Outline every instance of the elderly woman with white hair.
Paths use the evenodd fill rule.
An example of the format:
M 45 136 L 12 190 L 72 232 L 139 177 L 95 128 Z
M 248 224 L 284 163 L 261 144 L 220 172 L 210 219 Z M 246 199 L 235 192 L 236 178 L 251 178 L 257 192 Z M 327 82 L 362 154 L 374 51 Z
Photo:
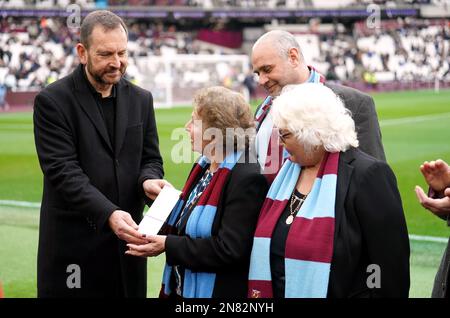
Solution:
M 276 177 L 268 193 L 260 214 L 253 244 L 249 276 L 249 297 L 260 298 L 305 298 L 390 297 L 408 297 L 410 280 L 409 275 L 409 243 L 406 224 L 395 176 L 387 164 L 368 155 L 357 149 L 358 143 L 354 122 L 340 99 L 328 88 L 319 84 L 299 84 L 285 87 L 279 97 L 274 100 L 272 113 L 275 125 L 279 130 L 279 137 L 290 157 L 286 161 Z

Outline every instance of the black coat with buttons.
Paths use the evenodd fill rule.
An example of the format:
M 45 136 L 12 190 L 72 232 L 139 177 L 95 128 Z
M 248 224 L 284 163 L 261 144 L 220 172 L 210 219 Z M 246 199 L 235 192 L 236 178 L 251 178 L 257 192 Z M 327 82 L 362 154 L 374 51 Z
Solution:
M 44 177 L 44 182 L 40 221 L 38 257 L 38 297 L 146 297 L 146 259 L 125 255 L 126 243 L 118 239 L 108 225 L 108 218 L 114 210 L 119 209 L 129 212 L 137 224 L 141 221 L 145 200 L 142 185 L 143 180 L 163 177 L 163 171 L 153 107 L 152 95 L 123 79 L 116 85 L 116 115 L 114 141 L 111 141 L 99 108 L 88 88 L 88 83 L 83 74 L 84 70 L 81 64 L 72 74 L 48 86 L 35 98 L 34 113 L 34 128 L 36 148 Z
M 450 238 L 446 248 L 446 249 L 442 258 L 440 266 L 436 275 L 432 292 L 432 298 L 450 298 L 450 293 L 448 289 L 449 285 L 450 277 Z M 450 217 L 447 215 L 447 225 L 450 226 Z

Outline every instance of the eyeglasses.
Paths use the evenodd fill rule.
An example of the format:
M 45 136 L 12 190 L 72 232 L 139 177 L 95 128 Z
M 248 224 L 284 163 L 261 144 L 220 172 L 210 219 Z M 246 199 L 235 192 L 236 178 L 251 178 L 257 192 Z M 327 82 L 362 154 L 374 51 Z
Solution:
M 280 140 L 284 143 L 286 142 L 286 138 L 290 136 L 291 135 L 293 134 L 291 132 L 287 132 L 283 133 L 280 131 L 279 132 L 279 136 Z

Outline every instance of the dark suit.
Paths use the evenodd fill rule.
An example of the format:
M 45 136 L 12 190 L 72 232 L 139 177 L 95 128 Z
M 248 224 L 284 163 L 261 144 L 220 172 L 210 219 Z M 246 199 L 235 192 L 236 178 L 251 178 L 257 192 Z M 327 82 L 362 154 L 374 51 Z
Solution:
M 346 108 L 350 111 L 355 124 L 357 135 L 359 142 L 359 149 L 368 154 L 382 161 L 386 161 L 384 150 L 381 139 L 381 134 L 374 102 L 372 97 L 357 90 L 352 88 L 340 85 L 327 83 L 324 85 L 328 87 L 343 100 Z
M 249 265 L 253 236 L 258 216 L 268 188 L 267 181 L 260 173 L 259 163 L 237 163 L 232 171 L 228 180 L 222 189 L 217 189 L 221 194 L 211 233 L 211 237 L 207 239 L 192 239 L 185 235 L 185 229 L 188 217 L 181 225 L 181 236 L 169 235 L 166 240 L 166 260 L 169 265 L 181 265 L 194 271 L 209 272 L 217 273 L 212 298 L 229 297 L 246 297 Z
M 372 97 L 358 90 L 345 86 L 334 84 L 325 83 L 325 86 L 329 87 L 337 95 L 342 99 L 346 108 L 350 111 L 355 124 L 357 135 L 359 142 L 359 149 L 368 154 L 382 161 L 386 161 L 382 140 L 381 132 L 374 102 Z
M 450 298 L 450 294 L 448 288 L 449 284 L 450 268 L 450 238 L 444 253 L 441 261 L 440 266 L 436 275 L 432 292 L 432 298 Z M 446 216 L 447 226 L 450 226 L 450 216 Z
M 387 164 L 372 157 L 355 148 L 351 148 L 340 155 L 338 173 L 336 196 L 334 248 L 329 282 L 328 297 L 332 298 L 353 297 L 408 297 L 410 283 L 409 268 L 409 260 L 410 252 L 408 234 L 400 196 L 397 186 L 395 175 Z M 381 281 L 380 288 L 368 289 L 367 280 L 374 282 L 370 276 L 374 271 L 367 272 L 367 268 L 371 264 L 379 265 Z
M 72 74 L 50 85 L 36 96 L 34 110 L 34 127 L 36 148 L 44 177 L 44 185 L 41 211 L 38 256 L 38 297 L 67 297 L 78 296 L 85 297 L 108 296 L 146 297 L 146 259 L 124 255 L 126 243 L 118 239 L 107 224 L 113 210 L 119 209 L 129 212 L 137 224 L 141 219 L 144 206 L 143 180 L 163 177 L 162 161 L 159 151 L 152 96 L 149 92 L 135 86 L 122 78 L 116 86 L 116 107 L 114 141 L 111 141 L 99 108 L 89 88 L 81 64 Z M 71 263 L 80 266 L 81 288 L 68 288 L 66 282 L 71 272 L 65 272 Z

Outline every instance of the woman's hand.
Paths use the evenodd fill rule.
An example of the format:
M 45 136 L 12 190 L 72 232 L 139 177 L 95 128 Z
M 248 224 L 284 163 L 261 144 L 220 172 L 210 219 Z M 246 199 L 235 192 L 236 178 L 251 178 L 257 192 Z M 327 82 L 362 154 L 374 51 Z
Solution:
M 151 236 L 145 237 L 148 243 L 140 245 L 132 244 L 127 244 L 129 250 L 124 253 L 130 255 L 142 257 L 157 256 L 165 251 L 165 246 L 166 236 L 157 235 L 155 236 Z

